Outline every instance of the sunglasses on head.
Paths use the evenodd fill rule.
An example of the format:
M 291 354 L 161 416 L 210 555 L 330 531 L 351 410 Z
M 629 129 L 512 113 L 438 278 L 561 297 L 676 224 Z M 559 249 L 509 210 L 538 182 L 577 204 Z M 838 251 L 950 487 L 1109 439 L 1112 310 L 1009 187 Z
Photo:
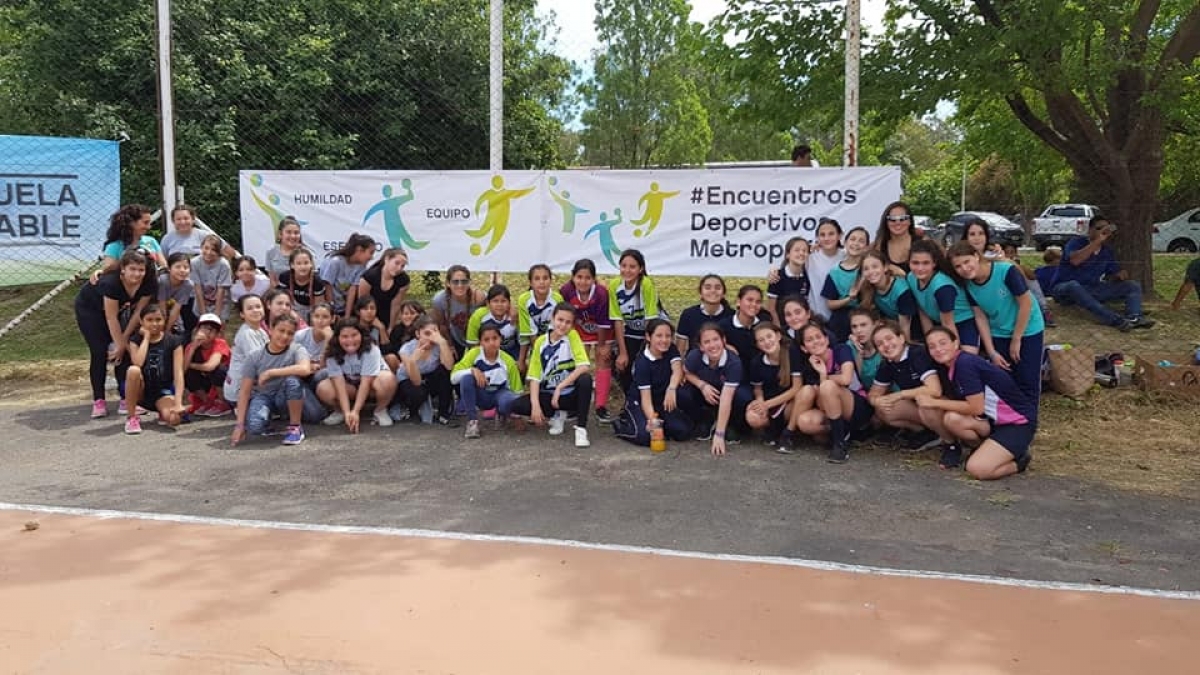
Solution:
M 910 216 L 906 215 L 886 215 L 886 220 L 890 222 L 899 222 L 906 221 L 910 220 Z

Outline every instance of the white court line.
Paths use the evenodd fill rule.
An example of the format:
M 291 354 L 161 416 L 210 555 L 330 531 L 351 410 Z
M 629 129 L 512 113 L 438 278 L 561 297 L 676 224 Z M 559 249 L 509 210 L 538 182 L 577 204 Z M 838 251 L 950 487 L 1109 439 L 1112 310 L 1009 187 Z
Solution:
M 244 519 L 237 519 L 58 506 L 4 503 L 0 501 L 0 511 L 18 511 L 112 519 L 125 519 L 257 529 L 359 535 L 373 535 L 459 541 L 503 543 L 545 546 L 727 562 L 752 563 L 856 574 L 952 581 L 1021 588 L 1137 596 L 1163 599 L 1200 600 L 1200 591 L 1167 590 L 1008 578 L 996 576 L 902 569 L 773 556 L 761 556 L 699 552 L 640 546 L 609 544 L 527 536 L 468 533 L 423 529 L 374 526 L 347 526 Z

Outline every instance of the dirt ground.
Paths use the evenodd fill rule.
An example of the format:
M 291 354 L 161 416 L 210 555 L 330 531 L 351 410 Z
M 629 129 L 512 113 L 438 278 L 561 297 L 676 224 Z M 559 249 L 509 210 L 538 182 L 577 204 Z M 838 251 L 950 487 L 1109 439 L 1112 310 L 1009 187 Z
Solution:
M 549 546 L 290 531 L 0 511 L 0 589 L 6 610 L 0 614 L 0 658 L 6 672 L 27 673 L 614 673 L 978 673 L 1193 673 L 1191 647 L 1200 627 L 1197 601 L 1047 590 L 833 572 L 759 563 L 720 561 Z

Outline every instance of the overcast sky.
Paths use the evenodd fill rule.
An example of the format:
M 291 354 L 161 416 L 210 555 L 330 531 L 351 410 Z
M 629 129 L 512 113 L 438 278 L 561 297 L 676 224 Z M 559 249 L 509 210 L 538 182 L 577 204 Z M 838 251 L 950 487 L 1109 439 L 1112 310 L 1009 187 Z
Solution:
M 591 52 L 597 45 L 594 27 L 595 8 L 593 0 L 539 0 L 539 11 L 544 13 L 552 8 L 556 15 L 556 23 L 561 30 L 558 37 L 557 52 L 562 56 L 575 61 L 581 65 L 590 59 Z M 692 7 L 691 20 L 706 23 L 726 9 L 726 0 L 689 0 Z M 862 17 L 865 24 L 875 27 L 881 26 L 886 0 L 862 0 Z

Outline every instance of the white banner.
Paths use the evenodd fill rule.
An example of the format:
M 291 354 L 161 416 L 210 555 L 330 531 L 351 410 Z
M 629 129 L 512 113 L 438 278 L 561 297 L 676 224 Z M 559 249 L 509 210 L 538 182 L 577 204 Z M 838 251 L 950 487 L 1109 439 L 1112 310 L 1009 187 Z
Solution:
M 382 247 L 399 246 L 409 251 L 411 269 L 444 269 L 455 262 L 483 271 L 524 271 L 536 263 L 547 263 L 556 271 L 567 271 L 578 258 L 591 258 L 602 273 L 616 272 L 620 251 L 631 247 L 643 251 L 650 273 L 664 275 L 697 275 L 713 272 L 730 275 L 761 276 L 768 263 L 781 262 L 785 241 L 796 235 L 812 240 L 820 217 L 835 217 L 845 229 L 863 225 L 874 235 L 884 206 L 899 198 L 901 188 L 899 167 L 843 168 L 781 168 L 633 171 L 510 171 L 495 175 L 486 171 L 425 172 L 369 171 L 242 171 L 239 178 L 244 247 L 261 262 L 274 241 L 279 219 L 289 214 L 301 221 L 304 241 L 320 255 L 336 249 L 350 232 L 368 233 Z

